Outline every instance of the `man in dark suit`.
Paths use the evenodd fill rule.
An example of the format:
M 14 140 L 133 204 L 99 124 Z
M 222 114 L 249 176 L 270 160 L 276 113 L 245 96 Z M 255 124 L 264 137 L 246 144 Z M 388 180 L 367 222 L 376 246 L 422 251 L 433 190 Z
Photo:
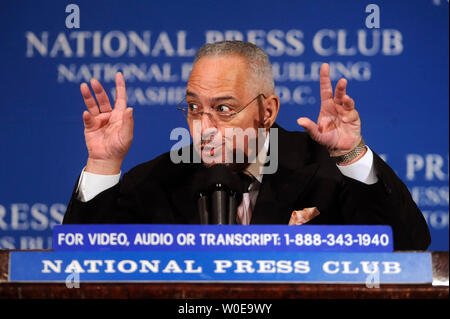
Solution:
M 184 108 L 193 140 L 190 154 L 198 154 L 203 163 L 175 163 L 171 152 L 131 169 L 120 181 L 120 167 L 131 143 L 133 132 L 132 109 L 126 106 L 125 81 L 120 73 L 116 75 L 116 101 L 113 109 L 105 92 L 98 81 L 92 79 L 91 84 L 97 100 L 97 105 L 86 83 L 80 86 L 88 110 L 83 113 L 86 143 L 89 153 L 87 164 L 75 188 L 64 219 L 63 223 L 133 223 L 196 224 L 200 223 L 196 202 L 192 195 L 191 184 L 197 173 L 205 167 L 224 162 L 227 154 L 242 151 L 246 160 L 242 163 L 232 162 L 227 165 L 234 171 L 244 172 L 251 179 L 238 209 L 238 224 L 371 224 L 392 225 L 395 249 L 426 249 L 430 242 L 430 235 L 422 214 L 413 201 L 406 187 L 390 168 L 366 146 L 361 136 L 361 122 L 353 100 L 346 93 L 347 80 L 342 79 L 337 83 L 334 95 L 329 76 L 329 65 L 323 64 L 320 75 L 321 109 L 317 123 L 305 118 L 298 119 L 298 124 L 305 128 L 307 133 L 285 131 L 275 123 L 280 104 L 279 99 L 274 93 L 274 86 L 270 63 L 266 54 L 253 44 L 237 41 L 226 41 L 203 46 L 197 54 L 187 87 Z M 240 145 L 226 143 L 226 129 L 264 129 L 264 141 L 256 150 L 249 146 L 250 138 Z M 264 174 L 264 168 L 268 157 L 277 163 L 277 168 L 272 174 Z M 258 154 L 255 162 L 248 160 L 254 152 Z M 201 135 L 194 134 L 196 126 L 200 127 Z

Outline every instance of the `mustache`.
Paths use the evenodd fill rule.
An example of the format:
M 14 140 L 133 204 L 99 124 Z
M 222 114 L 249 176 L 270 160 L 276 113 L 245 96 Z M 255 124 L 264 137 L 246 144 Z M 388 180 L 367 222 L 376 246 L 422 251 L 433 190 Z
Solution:
M 194 135 L 194 146 L 198 149 L 202 151 L 210 151 L 214 149 L 222 148 L 231 147 L 239 147 L 243 143 L 249 143 L 249 145 L 253 145 L 252 140 L 255 144 L 257 140 L 257 136 L 250 136 L 245 133 L 240 131 L 228 133 L 226 131 L 225 134 L 215 128 L 208 128 L 201 133 L 203 134 Z
M 213 149 L 217 149 L 225 145 L 225 143 L 213 143 L 215 144 L 207 143 L 202 143 L 201 145 L 200 143 L 200 148 L 202 151 L 204 150 L 208 151 Z
M 211 129 L 207 130 L 201 134 L 200 139 L 195 143 L 203 149 L 206 147 L 211 148 L 212 148 L 216 146 L 223 145 L 225 142 L 225 136 L 221 134 L 218 134 L 218 131 L 214 129 Z

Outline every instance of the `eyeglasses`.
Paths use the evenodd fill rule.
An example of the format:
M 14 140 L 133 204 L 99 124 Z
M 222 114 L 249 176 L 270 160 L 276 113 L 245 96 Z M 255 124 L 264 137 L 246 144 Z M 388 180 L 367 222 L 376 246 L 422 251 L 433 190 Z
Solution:
M 201 111 L 201 106 L 197 103 L 192 102 L 188 102 L 184 99 L 178 105 L 177 109 L 181 111 L 187 120 L 196 120 L 201 118 L 204 113 L 210 116 L 215 120 L 219 122 L 228 122 L 250 105 L 253 102 L 261 96 L 266 99 L 264 94 L 260 93 L 253 99 L 243 107 L 234 106 L 226 103 L 221 103 L 216 105 L 212 107 L 210 112 Z

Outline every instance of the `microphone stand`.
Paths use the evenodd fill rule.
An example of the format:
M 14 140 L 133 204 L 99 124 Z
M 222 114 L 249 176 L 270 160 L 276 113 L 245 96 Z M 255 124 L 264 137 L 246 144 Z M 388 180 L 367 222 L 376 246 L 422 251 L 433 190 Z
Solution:
M 215 189 L 212 193 L 211 198 L 212 203 L 211 204 L 212 216 L 211 220 L 212 224 L 216 224 L 221 225 L 226 224 L 226 217 L 227 209 L 228 195 L 222 184 L 216 184 Z

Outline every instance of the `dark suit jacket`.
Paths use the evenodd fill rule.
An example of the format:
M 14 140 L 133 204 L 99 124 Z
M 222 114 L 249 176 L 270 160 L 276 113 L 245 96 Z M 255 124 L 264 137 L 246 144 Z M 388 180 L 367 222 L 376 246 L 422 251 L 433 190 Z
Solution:
M 367 185 L 342 175 L 330 158 L 326 149 L 312 140 L 307 134 L 300 132 L 289 132 L 279 127 L 279 162 L 277 172 L 271 175 L 264 175 L 260 191 L 252 215 L 251 224 L 288 224 L 292 211 L 310 207 L 317 207 L 321 213 L 307 224 L 373 224 L 393 226 L 394 246 L 396 250 L 424 250 L 430 245 L 430 237 L 429 230 L 422 214 L 412 199 L 407 188 L 388 165 L 374 153 L 374 163 L 379 181 L 373 185 Z M 99 224 L 103 223 L 118 224 L 122 223 L 147 224 L 200 224 L 197 206 L 191 191 L 191 180 L 202 164 L 185 163 L 175 164 L 170 160 L 170 153 L 165 153 L 154 159 L 135 167 L 123 176 L 120 183 L 98 195 L 93 199 L 84 203 L 76 199 L 75 188 L 63 220 L 64 224 Z

